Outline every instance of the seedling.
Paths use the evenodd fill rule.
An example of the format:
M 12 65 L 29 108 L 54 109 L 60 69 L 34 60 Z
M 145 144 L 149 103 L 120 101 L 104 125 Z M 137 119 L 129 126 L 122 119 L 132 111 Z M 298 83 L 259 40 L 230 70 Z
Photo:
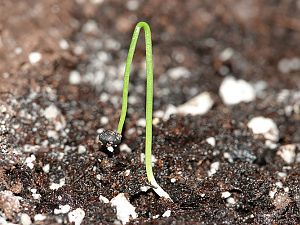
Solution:
M 119 138 L 121 139 L 121 135 L 126 117 L 128 101 L 128 89 L 131 66 L 135 50 L 139 35 L 141 29 L 144 29 L 145 34 L 146 56 L 146 118 L 146 129 L 145 152 L 145 161 L 147 178 L 154 191 L 161 197 L 164 197 L 171 200 L 170 196 L 157 183 L 153 174 L 152 165 L 152 125 L 153 103 L 153 73 L 152 50 L 152 46 L 151 31 L 149 25 L 145 22 L 139 22 L 136 26 L 134 30 L 130 45 L 126 62 L 124 77 L 123 89 L 122 102 L 122 108 L 119 122 L 117 130 L 117 133 L 113 131 L 105 131 L 98 136 L 99 141 L 106 145 L 107 147 L 111 147 L 120 143 Z

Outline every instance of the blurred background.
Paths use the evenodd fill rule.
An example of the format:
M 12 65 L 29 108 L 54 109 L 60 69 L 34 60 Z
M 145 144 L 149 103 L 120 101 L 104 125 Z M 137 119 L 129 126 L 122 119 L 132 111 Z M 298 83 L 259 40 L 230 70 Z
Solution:
M 111 104 L 110 109 L 103 114 L 110 115 L 112 121 L 117 120 L 119 115 L 116 110 L 120 108 L 124 67 L 132 33 L 137 22 L 144 21 L 149 23 L 152 30 L 153 42 L 155 91 L 154 110 L 159 112 L 155 115 L 167 118 L 176 111 L 175 107 L 181 105 L 200 93 L 209 92 L 216 105 L 227 103 L 219 88 L 226 78 L 241 79 L 246 82 L 254 98 L 263 99 L 267 96 L 273 99 L 285 89 L 298 90 L 300 86 L 300 50 L 299 46 L 300 34 L 300 0 L 277 1 L 273 0 L 245 0 L 203 1 L 195 0 L 184 1 L 164 0 L 125 0 L 81 0 L 67 1 L 49 0 L 43 1 L 27 0 L 25 1 L 1 1 L 0 65 L 1 81 L 0 91 L 19 96 L 48 87 L 57 91 L 64 101 L 83 101 L 90 105 L 101 102 Z M 136 112 L 136 117 L 144 116 L 145 96 L 145 50 L 142 32 L 134 58 L 130 87 L 129 106 L 129 115 Z M 232 92 L 232 96 L 239 96 L 245 90 L 241 86 L 241 91 Z M 229 85 L 227 90 L 234 90 L 239 87 Z M 249 100 L 239 100 L 235 103 L 252 101 L 251 95 Z
M 300 54 L 299 42 L 300 24 L 300 0 L 277 1 L 273 0 L 245 0 L 203 1 L 195 0 L 183 1 L 167 0 L 163 1 L 157 0 L 73 0 L 64 1 L 52 0 L 40 1 L 31 0 L 13 1 L 0 1 L 0 54 L 1 90 L 21 93 L 28 87 L 23 83 L 46 82 L 59 82 L 73 70 L 78 71 L 84 83 L 91 82 L 97 90 L 105 89 L 106 92 L 119 91 L 122 87 L 117 77 L 122 77 L 125 58 L 135 24 L 139 21 L 145 21 L 150 24 L 153 34 L 155 76 L 157 90 L 156 94 L 168 95 L 168 102 L 175 105 L 177 101 L 182 102 L 199 92 L 206 90 L 216 92 L 222 79 L 228 75 L 256 82 L 262 80 L 274 89 L 289 88 L 299 88 Z M 140 87 L 144 81 L 144 50 L 143 41 L 140 41 L 135 57 L 133 81 L 135 92 L 141 92 Z M 30 60 L 30 52 L 38 54 Z M 166 101 L 162 98 L 157 101 Z

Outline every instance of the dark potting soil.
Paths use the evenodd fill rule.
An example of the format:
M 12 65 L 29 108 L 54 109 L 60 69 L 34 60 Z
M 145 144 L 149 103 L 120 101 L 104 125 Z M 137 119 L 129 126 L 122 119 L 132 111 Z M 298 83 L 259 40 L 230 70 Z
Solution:
M 120 224 L 116 209 L 108 202 L 122 192 L 135 209 L 138 218 L 130 220 L 129 224 L 300 224 L 300 49 L 298 48 L 300 35 L 300 1 L 196 1 L 153 0 L 149 1 L 60 1 L 56 0 L 1 2 L 0 65 L 1 79 L 0 132 L 0 224 L 55 224 L 70 224 L 69 212 L 80 208 L 85 214 L 81 224 Z M 97 135 L 103 129 L 116 130 L 121 107 L 122 77 L 126 55 L 134 25 L 141 20 L 148 21 L 152 28 L 153 40 L 155 81 L 153 143 L 154 171 L 157 181 L 172 198 L 173 203 L 158 197 L 153 190 L 144 188 L 148 185 L 143 160 L 145 136 L 144 120 L 145 106 L 145 74 L 143 41 L 139 41 L 131 79 L 128 114 L 121 146 L 112 153 L 100 147 L 97 142 Z M 255 87 L 256 99 L 250 102 L 229 106 L 223 103 L 219 93 L 219 88 L 224 78 L 229 75 L 248 81 Z M 179 106 L 203 91 L 209 91 L 215 105 L 204 115 L 166 115 L 170 105 Z M 275 123 L 279 133 L 275 141 L 269 142 L 264 135 L 254 135 L 248 124 L 251 119 L 262 116 L 269 118 Z M 190 75 L 172 76 L 170 70 L 179 67 L 189 71 Z M 282 148 L 293 149 L 285 152 L 290 158 L 283 156 Z

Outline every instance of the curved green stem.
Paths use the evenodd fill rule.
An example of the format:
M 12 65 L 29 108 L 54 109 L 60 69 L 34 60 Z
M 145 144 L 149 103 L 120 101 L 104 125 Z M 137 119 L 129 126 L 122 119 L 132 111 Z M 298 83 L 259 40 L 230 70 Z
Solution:
M 145 22 L 139 22 L 136 26 L 133 34 L 126 62 L 124 77 L 123 89 L 122 102 L 122 108 L 119 122 L 117 132 L 121 134 L 126 117 L 128 101 L 128 89 L 129 81 L 131 66 L 134 54 L 140 31 L 143 27 L 145 34 L 146 56 L 146 77 L 147 81 L 146 88 L 146 135 L 145 152 L 145 156 L 146 172 L 149 183 L 162 191 L 159 195 L 165 197 L 170 198 L 168 194 L 164 191 L 159 186 L 155 180 L 153 173 L 152 166 L 152 123 L 153 101 L 153 71 L 152 52 L 152 48 L 151 31 L 149 25 Z M 156 192 L 159 191 L 154 189 Z

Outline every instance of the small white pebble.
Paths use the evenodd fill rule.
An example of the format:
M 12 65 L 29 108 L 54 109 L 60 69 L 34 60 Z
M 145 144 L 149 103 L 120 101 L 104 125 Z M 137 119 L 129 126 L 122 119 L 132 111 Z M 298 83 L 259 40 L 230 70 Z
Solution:
M 176 182 L 176 178 L 171 178 L 170 182 L 171 180 L 171 183 L 175 183 Z
M 170 104 L 169 104 L 166 109 L 163 113 L 163 115 L 162 119 L 165 121 L 167 121 L 169 119 L 172 114 L 176 114 L 177 113 L 177 109 L 174 105 Z M 157 117 L 160 115 L 156 115 Z
M 206 139 L 206 142 L 212 146 L 215 147 L 216 143 L 216 141 L 214 137 L 210 137 Z
M 183 67 L 175 67 L 177 68 L 172 68 L 167 71 L 167 75 L 174 80 L 177 80 L 181 78 L 187 78 L 191 76 L 191 73 L 187 68 Z
M 59 160 L 62 160 L 64 156 L 64 153 L 63 152 L 59 152 L 57 156 L 58 161 Z
M 32 222 L 29 215 L 25 213 L 22 213 L 20 218 L 21 222 L 22 225 L 31 225 L 32 223 Z
M 158 110 L 154 112 L 153 115 L 155 117 L 159 118 L 163 118 L 164 114 L 164 111 L 160 110 Z
M 145 118 L 142 118 L 138 120 L 136 124 L 137 126 L 144 127 L 146 126 L 146 122 Z
M 130 170 L 128 168 L 124 173 L 125 176 L 129 176 L 130 174 Z
M 41 198 L 41 195 L 39 194 L 37 194 L 37 189 L 34 188 L 30 190 L 32 193 L 32 197 L 37 200 Z
M 97 31 L 98 30 L 98 26 L 96 22 L 97 21 L 91 20 L 88 21 L 83 25 L 82 30 L 84 33 L 92 33 Z
M 285 58 L 281 59 L 278 63 L 278 70 L 283 73 L 288 73 L 300 70 L 300 58 L 292 57 L 294 58 Z
M 226 201 L 227 203 L 232 205 L 236 204 L 236 202 L 234 198 L 232 197 L 230 197 L 226 199 Z
M 103 128 L 98 128 L 100 129 L 97 129 L 96 133 L 97 131 L 97 134 L 101 134 L 104 130 Z
M 51 165 L 47 164 L 42 167 L 42 168 L 45 173 L 49 173 L 50 167 L 50 166 Z
M 234 52 L 235 51 L 231 48 L 227 48 L 225 49 L 220 53 L 219 58 L 221 61 L 227 61 L 233 56 Z
M 167 210 L 163 213 L 162 217 L 170 217 L 171 213 L 171 210 Z
M 295 162 L 296 154 L 296 145 L 292 144 L 288 144 L 288 145 L 281 146 L 277 152 L 277 156 L 278 155 L 288 164 L 293 164 L 291 163 Z
M 37 52 L 31 52 L 28 57 L 29 58 L 29 62 L 32 64 L 36 64 L 37 63 L 41 60 L 42 56 L 41 53 Z
M 226 192 L 222 192 L 221 195 L 222 198 L 227 198 L 231 196 L 231 193 L 227 191 Z
M 213 162 L 210 167 L 210 170 L 208 172 L 208 176 L 211 176 L 215 174 L 219 168 L 220 164 L 220 162 Z
M 179 106 L 178 106 L 176 111 L 178 114 L 182 114 L 187 115 L 185 114 L 198 115 L 203 115 L 207 113 L 211 108 L 213 106 L 214 102 L 212 98 L 208 92 L 204 92 L 194 97 L 185 103 Z
M 126 198 L 124 193 L 120 193 L 110 201 L 112 206 L 116 208 L 118 221 L 119 220 L 123 223 L 121 224 L 125 224 L 130 221 L 130 218 L 136 219 L 138 216 L 136 212 L 135 213 L 135 208 Z
M 73 85 L 77 85 L 80 84 L 81 80 L 81 76 L 79 72 L 77 71 L 71 71 L 69 75 L 69 83 Z
M 134 11 L 138 9 L 139 5 L 140 4 L 138 0 L 129 0 L 126 5 L 127 9 L 131 11 Z
M 39 194 L 32 194 L 33 198 L 33 199 L 37 200 L 41 198 L 41 195 Z
M 43 114 L 45 118 L 49 119 L 47 120 L 52 120 L 56 118 L 60 113 L 59 109 L 53 104 L 51 104 L 51 105 L 47 107 L 44 111 L 44 114 Z
M 18 55 L 22 53 L 23 51 L 24 50 L 20 47 L 18 47 L 14 49 L 15 54 Z
M 262 134 L 266 139 L 277 142 L 279 138 L 279 131 L 276 124 L 275 123 L 272 119 L 259 116 L 260 117 L 255 117 L 250 120 L 247 125 L 252 131 L 255 134 Z
M 65 50 L 69 48 L 69 44 L 65 39 L 61 39 L 59 42 L 59 45 L 61 49 Z
M 283 178 L 284 178 L 288 175 L 287 174 L 286 172 L 279 172 L 277 173 L 278 177 Z
M 140 189 L 140 191 L 145 192 L 146 192 L 152 187 L 146 186 L 141 186 Z
M 127 144 L 121 144 L 120 147 L 120 151 L 127 152 L 127 153 L 131 153 L 132 152 L 131 148 L 129 148 Z
M 33 169 L 34 168 L 34 164 L 33 163 L 36 159 L 35 155 L 31 155 L 31 156 L 26 158 L 25 163 L 30 169 Z
M 100 120 L 101 124 L 105 125 L 108 124 L 109 120 L 108 117 L 104 116 L 103 117 L 102 116 Z
M 85 211 L 83 209 L 79 208 L 76 208 L 78 209 L 72 211 L 68 213 L 68 218 L 70 223 L 75 223 L 75 225 L 80 225 L 82 222 L 85 216 Z
M 152 124 L 154 125 L 158 125 L 160 121 L 160 119 L 156 117 L 154 118 L 153 119 Z
M 283 188 L 283 183 L 279 181 L 280 182 L 276 182 L 275 185 L 279 188 Z
M 278 144 L 273 142 L 274 141 L 269 140 L 265 140 L 265 146 L 270 149 L 276 149 L 278 146 Z
M 65 214 L 69 212 L 71 208 L 68 204 L 64 205 L 59 205 L 59 209 L 54 209 L 54 213 L 55 215 L 60 214 Z
M 65 185 L 65 178 L 61 178 L 63 179 L 60 179 L 59 183 L 52 183 L 49 188 L 52 190 L 56 190 L 60 188 Z
M 54 140 L 58 140 L 59 138 L 59 136 L 57 132 L 53 130 L 49 130 L 48 132 L 47 130 L 47 137 L 49 138 L 53 138 Z
M 81 154 L 85 153 L 86 151 L 86 147 L 83 145 L 79 145 L 78 148 L 78 153 Z
M 111 152 L 114 152 L 114 148 L 112 146 L 108 146 L 110 147 L 107 147 L 107 150 Z
M 159 214 L 154 216 L 151 218 L 155 219 L 159 218 L 160 215 Z
M 42 221 L 46 219 L 46 216 L 42 214 L 36 214 L 34 217 L 34 221 Z
M 80 45 L 77 45 L 75 46 L 73 52 L 74 50 L 75 55 L 79 55 L 83 54 L 84 50 L 84 47 Z
M 224 152 L 223 155 L 224 158 L 228 160 L 229 163 L 233 163 L 234 161 L 230 153 L 226 152 Z
M 220 87 L 219 92 L 221 97 L 223 101 L 226 105 L 232 105 L 237 104 L 241 102 L 250 102 L 254 100 L 256 96 L 253 86 L 244 80 L 238 80 L 231 76 L 227 76 L 223 81 Z
M 269 191 L 269 196 L 270 198 L 274 198 L 277 191 L 277 188 L 275 188 Z
M 102 203 L 108 204 L 110 201 L 105 197 L 101 195 L 100 194 L 99 199 Z

